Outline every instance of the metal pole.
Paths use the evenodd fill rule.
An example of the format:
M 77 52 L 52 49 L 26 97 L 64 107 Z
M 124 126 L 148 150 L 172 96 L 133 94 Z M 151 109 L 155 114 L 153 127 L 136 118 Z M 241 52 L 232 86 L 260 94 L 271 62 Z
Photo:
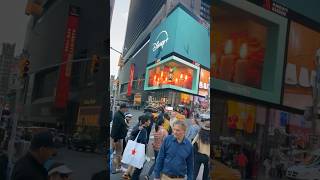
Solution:
M 13 167 L 13 157 L 15 148 L 14 147 L 16 132 L 18 120 L 20 119 L 22 109 L 22 105 L 21 100 L 22 90 L 26 81 L 25 79 L 22 79 L 22 83 L 20 87 L 17 90 L 15 104 L 15 110 L 13 116 L 13 120 L 12 124 L 11 135 L 8 146 L 8 168 L 7 179 L 9 180 L 10 178 Z M 21 79 L 17 78 L 17 79 L 21 84 Z
M 320 101 L 319 97 L 320 93 L 320 48 L 319 48 L 316 53 L 315 61 L 316 67 L 316 79 L 313 88 L 313 109 L 312 127 L 313 135 L 315 135 L 317 134 L 318 126 L 318 105 Z
M 112 117 L 111 121 L 112 121 L 115 113 L 115 108 L 116 102 L 115 104 L 116 100 L 116 96 L 115 98 L 116 95 L 117 85 L 113 84 L 113 102 L 112 113 Z

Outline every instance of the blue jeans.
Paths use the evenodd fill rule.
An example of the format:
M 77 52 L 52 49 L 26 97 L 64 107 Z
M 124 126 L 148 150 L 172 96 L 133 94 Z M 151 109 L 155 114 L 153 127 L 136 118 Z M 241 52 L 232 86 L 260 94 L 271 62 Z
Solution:
M 156 162 L 156 161 L 159 151 L 154 150 L 155 160 L 155 161 L 149 170 L 148 174 L 146 175 L 150 176 L 151 176 L 151 175 L 153 172 Z

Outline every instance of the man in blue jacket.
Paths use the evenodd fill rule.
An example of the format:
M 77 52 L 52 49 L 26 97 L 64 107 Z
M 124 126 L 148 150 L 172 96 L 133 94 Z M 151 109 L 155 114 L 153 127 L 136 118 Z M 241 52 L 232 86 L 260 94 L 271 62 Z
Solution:
M 188 180 L 193 180 L 193 163 L 194 159 L 193 148 L 191 142 L 185 138 L 185 133 L 187 128 L 186 124 L 182 121 L 175 121 L 173 125 L 173 135 L 167 136 L 162 144 L 157 158 L 154 172 L 155 174 L 155 180 L 170 180 L 184 180 L 186 174 Z

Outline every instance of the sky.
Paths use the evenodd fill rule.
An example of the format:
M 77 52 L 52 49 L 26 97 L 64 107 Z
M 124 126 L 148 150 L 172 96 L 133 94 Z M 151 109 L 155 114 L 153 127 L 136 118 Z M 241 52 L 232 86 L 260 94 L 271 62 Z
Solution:
M 23 48 L 23 44 L 24 42 L 27 25 L 29 18 L 28 16 L 24 14 L 25 12 L 25 7 L 27 0 L 0 0 L 0 24 L 1 22 L 0 29 L 0 44 L 5 43 L 15 43 L 16 45 L 15 54 L 17 55 L 21 53 Z M 1 45 L 1 49 L 0 51 L 2 51 L 2 47 Z
M 115 0 L 115 4 L 112 18 L 110 34 L 110 46 L 119 51 L 122 52 L 122 50 L 124 42 L 127 23 L 130 0 Z M 120 55 L 120 54 L 110 49 L 110 75 L 114 75 L 117 77 L 119 67 L 117 66 Z

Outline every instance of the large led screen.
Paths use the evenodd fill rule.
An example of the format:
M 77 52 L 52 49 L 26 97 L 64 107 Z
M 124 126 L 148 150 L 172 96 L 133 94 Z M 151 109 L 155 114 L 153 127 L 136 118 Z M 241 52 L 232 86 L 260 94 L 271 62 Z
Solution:
M 287 60 L 284 85 L 283 101 L 283 105 L 284 105 L 303 110 L 307 107 L 312 105 L 312 90 L 314 85 L 316 74 L 316 69 L 315 62 L 318 51 L 320 57 L 320 33 L 309 28 L 303 25 L 293 21 L 290 25 L 290 30 L 288 47 Z
M 147 68 L 146 78 L 144 90 L 150 90 L 170 88 L 173 89 L 189 93 L 196 94 L 198 93 L 198 88 L 200 68 L 197 66 L 174 56 L 172 56 L 151 66 Z
M 287 19 L 255 5 L 245 1 L 241 2 L 237 1 L 221 0 L 217 5 L 216 9 L 213 14 L 213 23 L 211 37 L 212 44 L 211 51 L 211 66 L 213 74 L 213 88 L 235 94 L 249 97 L 260 100 L 276 103 L 280 103 L 281 87 L 286 35 Z
M 210 88 L 210 83 L 209 85 L 210 79 L 210 71 L 206 70 L 202 68 L 201 67 L 200 74 L 199 89 L 199 93 L 197 93 L 201 96 L 208 96 L 209 92 L 208 92 Z

